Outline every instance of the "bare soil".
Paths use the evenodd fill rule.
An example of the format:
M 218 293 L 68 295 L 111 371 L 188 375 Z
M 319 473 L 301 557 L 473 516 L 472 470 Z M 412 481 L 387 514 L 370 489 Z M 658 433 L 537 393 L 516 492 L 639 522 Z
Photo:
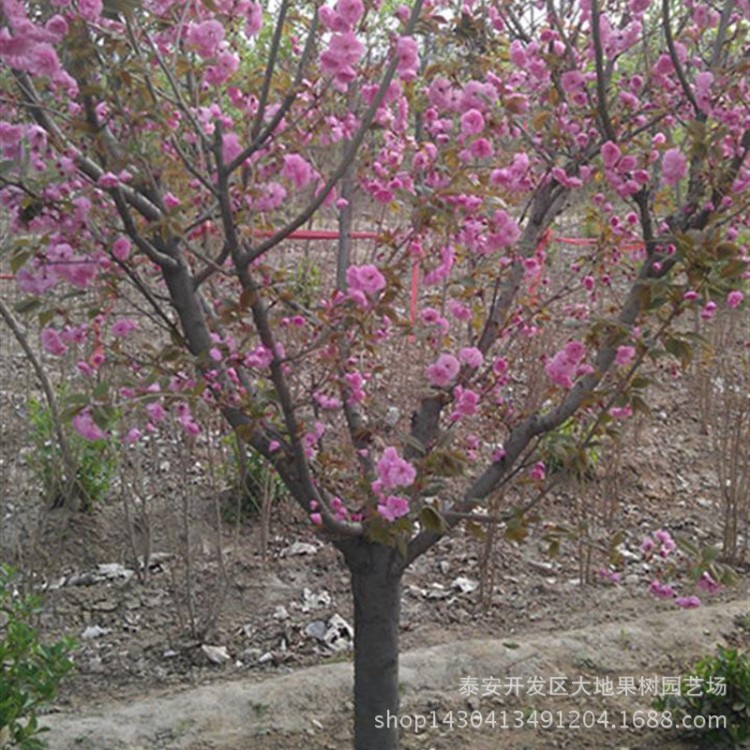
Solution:
M 25 395 L 32 387 L 15 355 L 5 350 L 0 362 L 0 559 L 11 561 L 25 571 L 29 585 L 46 588 L 46 606 L 39 624 L 45 639 L 67 634 L 78 638 L 74 673 L 63 685 L 50 717 L 52 749 L 129 750 L 151 747 L 177 750 L 314 748 L 339 750 L 351 746 L 350 661 L 345 628 L 333 650 L 314 636 L 336 615 L 352 623 L 347 574 L 335 551 L 317 539 L 308 522 L 287 499 L 272 508 L 265 558 L 259 517 L 238 526 L 229 522 L 221 455 L 198 443 L 188 449 L 177 440 L 151 444 L 145 464 L 116 478 L 110 497 L 88 515 L 64 510 L 43 511 L 25 417 Z M 652 391 L 653 416 L 633 425 L 618 455 L 603 455 L 592 477 L 583 482 L 562 481 L 553 489 L 522 542 L 510 540 L 502 526 L 493 545 L 460 530 L 415 563 L 405 576 L 402 617 L 404 704 L 409 712 L 550 710 L 563 712 L 589 710 L 632 711 L 649 705 L 622 697 L 490 701 L 460 695 L 460 677 L 569 676 L 673 675 L 721 641 L 749 649 L 743 616 L 750 612 L 750 591 L 747 558 L 733 561 L 739 582 L 706 600 L 707 608 L 689 612 L 653 598 L 646 590 L 656 571 L 637 552 L 643 535 L 663 527 L 702 547 L 721 545 L 722 504 L 715 464 L 700 417 L 694 381 L 689 376 Z M 695 746 L 676 732 L 561 728 L 551 732 L 448 729 L 443 726 L 417 734 L 404 732 L 404 747 L 411 748 L 685 748 Z M 612 585 L 597 574 L 616 535 L 628 554 L 619 563 L 620 584 Z M 550 533 L 557 529 L 561 550 L 549 556 Z M 681 577 L 679 593 L 693 593 Z

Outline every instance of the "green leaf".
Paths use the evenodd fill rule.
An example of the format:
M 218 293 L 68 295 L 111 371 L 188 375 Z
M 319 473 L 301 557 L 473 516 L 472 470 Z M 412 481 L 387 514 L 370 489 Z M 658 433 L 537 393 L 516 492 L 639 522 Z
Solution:
M 741 260 L 732 260 L 723 266 L 720 272 L 720 276 L 725 279 L 732 279 L 741 278 L 747 269 L 747 265 L 745 261 Z
M 419 514 L 419 519 L 421 524 L 426 530 L 441 534 L 447 533 L 448 527 L 444 519 L 441 515 L 433 506 L 425 505 L 421 510 Z
M 33 312 L 41 307 L 41 302 L 39 298 L 31 297 L 17 303 L 14 307 L 15 312 L 21 315 L 24 315 Z
M 13 255 L 10 261 L 10 268 L 12 273 L 15 274 L 20 270 L 33 255 L 32 251 L 28 250 L 24 250 L 22 251 L 16 251 Z
M 679 360 L 684 368 L 690 364 L 693 356 L 693 348 L 688 342 L 681 338 L 671 337 L 664 342 L 665 348 L 670 354 Z

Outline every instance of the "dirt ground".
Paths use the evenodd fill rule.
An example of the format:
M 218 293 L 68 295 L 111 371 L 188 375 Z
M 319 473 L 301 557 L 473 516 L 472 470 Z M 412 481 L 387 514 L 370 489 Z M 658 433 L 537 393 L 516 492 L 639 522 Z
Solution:
M 636 729 L 638 722 L 649 717 L 665 718 L 651 710 L 650 697 L 620 691 L 630 677 L 678 674 L 681 658 L 702 653 L 710 644 L 726 640 L 735 629 L 735 620 L 748 612 L 744 602 L 651 616 L 628 622 L 508 640 L 475 639 L 408 651 L 401 660 L 403 747 L 407 750 L 523 748 L 685 748 L 694 746 L 674 729 Z M 301 669 L 257 681 L 245 679 L 220 681 L 180 691 L 89 708 L 81 715 L 47 716 L 51 731 L 50 750 L 131 750 L 149 747 L 191 750 L 256 748 L 260 750 L 284 750 L 303 746 L 321 750 L 341 749 L 351 745 L 351 664 L 340 663 Z M 611 680 L 611 695 L 597 694 L 597 684 L 604 685 L 605 676 Z
M 352 614 L 346 571 L 334 550 L 317 539 L 306 519 L 286 500 L 273 506 L 265 558 L 259 517 L 238 526 L 230 522 L 220 492 L 223 479 L 207 451 L 197 444 L 187 454 L 179 442 L 152 445 L 137 488 L 118 477 L 110 497 L 87 516 L 58 509 L 39 515 L 39 489 L 30 478 L 34 456 L 24 433 L 23 387 L 17 384 L 1 393 L 5 417 L 0 426 L 1 503 L 0 558 L 20 566 L 34 585 L 46 588 L 46 606 L 39 624 L 46 639 L 68 634 L 78 639 L 74 673 L 64 683 L 50 719 L 52 749 L 131 750 L 138 748 L 279 750 L 300 747 L 340 750 L 350 746 L 350 630 Z M 750 598 L 747 557 L 734 563 L 737 583 L 706 599 L 707 607 L 687 612 L 648 594 L 648 584 L 661 570 L 640 557 L 642 536 L 662 527 L 702 548 L 720 545 L 722 508 L 716 469 L 701 421 L 694 384 L 687 377 L 652 391 L 652 415 L 631 426 L 624 449 L 604 459 L 586 482 L 563 481 L 554 487 L 523 542 L 511 541 L 501 527 L 493 544 L 460 530 L 417 561 L 405 576 L 402 615 L 404 702 L 409 712 L 478 711 L 524 711 L 643 710 L 649 704 L 614 698 L 490 701 L 460 694 L 459 678 L 541 674 L 595 677 L 677 673 L 720 641 L 747 648 Z M 443 725 L 420 733 L 404 732 L 404 748 L 519 748 L 685 748 L 693 746 L 678 733 L 594 728 L 516 731 L 448 729 Z M 618 582 L 615 586 L 600 576 L 613 540 L 619 541 Z M 679 594 L 694 593 L 677 572 Z M 553 535 L 561 548 L 555 557 L 548 553 Z M 146 551 L 149 565 L 143 570 L 136 557 Z M 201 724 L 188 720 L 200 710 Z M 277 704 L 262 695 L 281 695 Z M 7 357 L 0 367 L 14 367 Z

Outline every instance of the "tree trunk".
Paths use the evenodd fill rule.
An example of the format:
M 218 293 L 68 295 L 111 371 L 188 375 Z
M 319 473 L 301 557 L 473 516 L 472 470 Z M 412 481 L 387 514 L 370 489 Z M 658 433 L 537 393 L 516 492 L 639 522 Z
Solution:
M 398 644 L 401 583 L 404 566 L 404 560 L 394 548 L 359 540 L 342 549 L 351 574 L 354 605 L 354 628 L 355 632 L 354 655 L 355 750 L 398 750 L 398 734 L 399 689 L 398 672 L 399 648 Z

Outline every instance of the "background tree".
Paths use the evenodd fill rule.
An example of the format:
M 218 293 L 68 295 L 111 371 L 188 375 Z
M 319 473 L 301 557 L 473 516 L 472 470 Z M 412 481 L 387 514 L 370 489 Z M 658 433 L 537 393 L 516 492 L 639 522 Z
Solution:
M 261 4 L 247 0 L 2 2 L 2 202 L 12 216 L 13 239 L 5 248 L 20 289 L 36 300 L 43 346 L 53 356 L 77 346 L 86 399 L 71 400 L 73 424 L 85 437 L 101 438 L 118 410 L 124 442 L 136 442 L 170 413 L 191 436 L 200 435 L 200 409 L 218 410 L 236 433 L 271 463 L 318 533 L 338 547 L 351 574 L 355 616 L 355 745 L 359 750 L 396 748 L 397 729 L 376 727 L 375 716 L 398 712 L 398 623 L 401 580 L 406 567 L 462 520 L 497 522 L 476 512 L 492 496 L 519 517 L 508 490 L 520 484 L 544 493 L 546 469 L 537 452 L 541 437 L 575 418 L 589 436 L 613 429 L 643 404 L 644 379 L 635 372 L 646 357 L 690 357 L 690 341 L 673 323 L 690 306 L 709 319 L 719 305 L 742 305 L 741 279 L 747 277 L 748 148 L 747 3 L 583 2 L 449 4 L 424 0 L 392 9 L 375 2 Z M 348 230 L 359 212 L 372 217 L 379 206 L 385 210 L 372 262 L 353 264 L 345 242 L 314 300 L 295 295 L 292 270 L 276 259 L 283 242 L 312 219 Z M 549 231 L 566 215 L 572 227 L 587 226 L 589 243 L 570 255 L 549 250 Z M 558 338 L 539 362 L 523 355 L 525 344 L 550 328 Z M 58 290 L 87 291 L 85 305 Z M 133 308 L 149 315 L 139 334 Z M 425 66 L 419 58 L 428 37 L 431 53 Z M 393 401 L 414 406 L 392 416 Z

